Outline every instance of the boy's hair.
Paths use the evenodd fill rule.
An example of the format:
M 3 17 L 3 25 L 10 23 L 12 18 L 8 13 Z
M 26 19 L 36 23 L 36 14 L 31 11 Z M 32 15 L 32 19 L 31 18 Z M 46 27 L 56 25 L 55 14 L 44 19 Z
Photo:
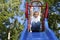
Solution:
M 40 12 L 36 11 L 32 14 L 35 15 L 35 13 L 36 13 L 40 14 L 38 13 Z

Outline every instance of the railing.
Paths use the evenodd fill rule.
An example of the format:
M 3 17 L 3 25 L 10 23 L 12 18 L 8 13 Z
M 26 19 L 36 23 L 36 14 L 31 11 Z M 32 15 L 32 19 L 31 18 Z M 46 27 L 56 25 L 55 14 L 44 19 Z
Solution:
M 42 32 L 45 28 L 44 27 L 44 19 L 48 17 L 48 3 L 46 3 L 45 14 L 44 12 L 43 16 L 44 15 L 43 19 L 44 18 L 42 21 Z M 28 21 L 28 7 L 45 7 L 45 6 L 41 6 L 42 4 L 38 6 L 34 6 L 30 5 L 29 4 L 27 1 L 26 4 L 26 8 L 25 15 Z M 36 2 L 42 3 L 39 1 L 34 1 L 30 3 Z M 29 25 L 28 29 L 29 31 L 30 27 Z

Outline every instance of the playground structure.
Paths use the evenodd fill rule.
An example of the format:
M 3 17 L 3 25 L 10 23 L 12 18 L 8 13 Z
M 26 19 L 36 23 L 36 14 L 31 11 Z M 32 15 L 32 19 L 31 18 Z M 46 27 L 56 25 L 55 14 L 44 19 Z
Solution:
M 48 21 L 48 3 L 46 3 L 46 6 L 42 6 L 42 4 L 37 6 L 28 5 L 30 4 L 28 3 L 27 1 L 25 6 L 26 6 L 25 14 L 26 18 L 24 26 L 24 30 L 22 31 L 21 36 L 19 40 L 58 40 L 56 36 L 53 31 L 49 28 Z M 28 21 L 29 23 L 28 18 L 28 8 L 31 7 L 42 7 L 40 8 L 45 7 L 47 7 L 45 9 L 45 13 L 41 14 L 43 15 L 42 25 L 42 29 L 41 32 L 31 32 L 27 31 L 30 30 L 30 27 L 28 27 Z M 32 3 L 36 2 L 41 3 L 40 1 L 33 1 L 30 3 Z

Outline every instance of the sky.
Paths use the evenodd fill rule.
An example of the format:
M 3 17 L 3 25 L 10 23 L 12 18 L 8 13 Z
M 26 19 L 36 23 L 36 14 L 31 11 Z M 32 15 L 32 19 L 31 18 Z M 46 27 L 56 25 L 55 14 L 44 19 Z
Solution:
M 22 16 L 16 15 L 15 14 L 14 19 L 10 18 L 9 19 L 10 23 L 14 23 L 15 19 L 17 19 L 20 24 L 21 22 L 21 26 L 23 24 L 25 19 L 24 20 L 25 15 L 23 14 Z
M 26 18 L 25 17 L 24 13 L 22 16 L 18 15 L 15 14 L 14 19 L 10 18 L 9 19 L 10 23 L 14 23 L 15 19 L 17 19 L 19 23 L 21 23 L 22 26 L 23 24 L 25 19 L 22 18 Z M 19 9 L 24 12 L 25 12 L 25 0 L 20 1 L 23 3 L 21 4 Z M 23 19 L 23 20 L 22 21 L 22 19 Z

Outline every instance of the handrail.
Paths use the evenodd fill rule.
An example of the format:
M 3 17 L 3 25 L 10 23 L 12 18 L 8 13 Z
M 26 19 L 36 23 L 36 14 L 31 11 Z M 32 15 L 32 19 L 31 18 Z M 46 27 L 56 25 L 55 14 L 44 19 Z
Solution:
M 29 5 L 29 7 L 46 7 L 44 6 L 35 6 Z
M 25 17 L 28 18 L 28 2 L 26 2 L 26 8 L 25 13 Z
M 41 3 L 41 5 L 43 4 L 39 1 L 32 1 L 31 4 L 35 2 Z
M 48 18 L 48 3 L 46 3 L 46 6 L 44 16 L 46 18 Z
M 42 7 L 40 6 L 43 4 L 39 1 L 32 1 L 30 5 L 28 6 L 33 7 Z M 40 3 L 41 5 L 38 6 L 33 6 L 31 5 L 35 2 Z
M 42 15 L 43 19 L 42 20 L 42 31 L 41 29 L 42 33 L 45 29 L 44 22 L 44 15 Z
M 44 27 L 44 19 L 48 17 L 48 3 L 46 3 L 46 7 L 44 15 L 43 19 L 44 18 L 42 21 L 42 30 L 43 32 L 45 28 Z M 29 6 L 27 1 L 26 3 L 26 10 L 25 15 L 28 20 L 28 8 Z M 30 29 L 30 26 L 27 28 Z M 31 5 L 30 4 L 30 6 L 31 6 Z

